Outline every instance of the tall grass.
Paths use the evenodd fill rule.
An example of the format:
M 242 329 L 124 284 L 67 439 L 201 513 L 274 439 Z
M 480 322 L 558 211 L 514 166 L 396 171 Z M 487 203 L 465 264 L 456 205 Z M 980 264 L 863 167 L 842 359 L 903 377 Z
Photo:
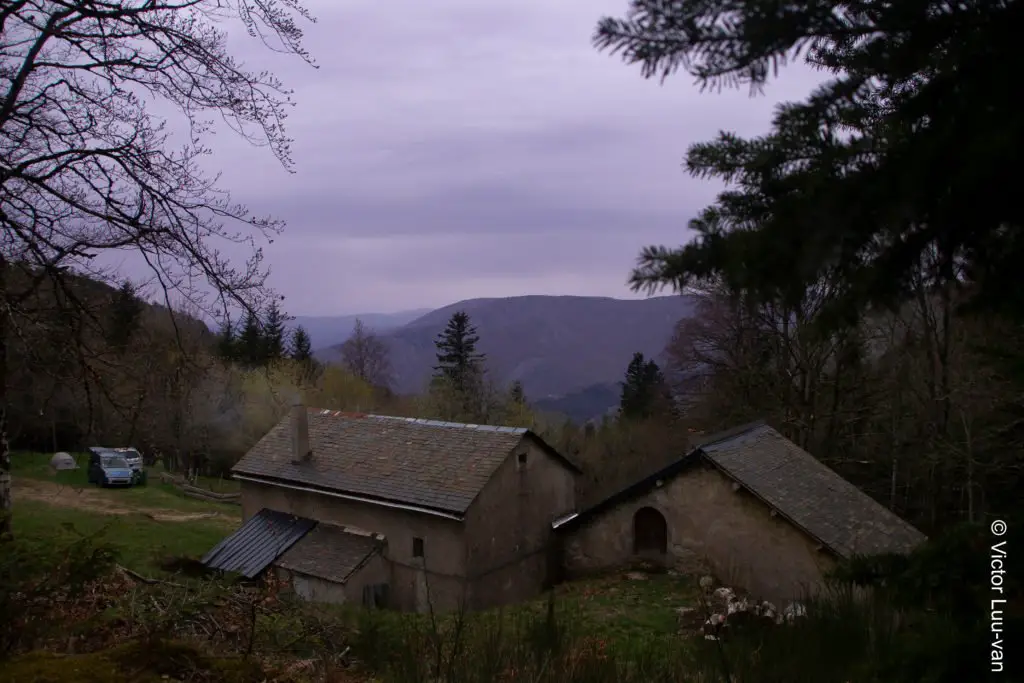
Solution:
M 632 643 L 629 651 L 614 652 L 607 641 L 580 628 L 575 607 L 558 603 L 552 594 L 543 610 L 513 609 L 482 613 L 461 612 L 443 620 L 430 620 L 383 612 L 360 612 L 352 650 L 386 683 L 486 683 L 505 681 L 529 681 L 537 683 L 658 683 L 672 681 L 697 681 L 687 647 L 681 639 L 677 648 Z
M 834 578 L 826 591 L 802 602 L 805 614 L 780 625 L 758 617 L 738 618 L 733 614 L 720 640 L 705 640 L 702 635 L 681 633 L 669 639 L 610 641 L 573 607 L 550 598 L 545 609 L 512 609 L 481 614 L 462 614 L 436 621 L 385 612 L 361 612 L 352 647 L 357 656 L 386 683 L 481 683 L 493 681 L 529 681 L 539 683 L 714 683 L 972 683 L 989 679 L 987 633 L 978 627 L 977 610 L 967 613 L 945 598 L 938 602 L 895 598 L 891 591 L 905 584 L 906 577 L 889 575 L 884 586 L 870 588 L 848 579 Z M 910 578 L 920 580 L 919 568 Z

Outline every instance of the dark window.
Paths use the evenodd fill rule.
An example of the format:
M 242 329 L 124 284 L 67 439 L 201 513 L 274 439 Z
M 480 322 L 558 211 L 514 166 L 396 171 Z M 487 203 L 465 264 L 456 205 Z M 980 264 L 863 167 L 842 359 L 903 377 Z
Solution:
M 527 461 L 527 454 L 526 452 L 522 452 L 518 454 L 518 463 L 521 465 L 525 465 Z
M 652 507 L 643 507 L 637 511 L 634 517 L 634 553 L 639 554 L 653 553 L 665 554 L 667 550 L 667 524 L 663 515 Z
M 422 558 L 424 555 L 424 542 L 422 538 L 413 538 L 413 558 Z

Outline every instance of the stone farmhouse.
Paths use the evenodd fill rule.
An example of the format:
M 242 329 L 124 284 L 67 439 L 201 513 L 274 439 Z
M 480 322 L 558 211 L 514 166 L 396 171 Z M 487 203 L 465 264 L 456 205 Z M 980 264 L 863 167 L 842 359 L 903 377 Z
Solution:
M 530 599 L 564 578 L 612 569 L 641 560 L 687 571 L 712 571 L 722 579 L 770 600 L 791 599 L 817 587 L 838 558 L 881 552 L 906 552 L 925 539 L 922 534 L 765 424 L 748 425 L 708 439 L 678 460 L 586 510 L 576 511 L 575 492 L 579 468 L 529 430 L 337 412 L 297 406 L 237 463 L 233 471 L 241 486 L 244 525 L 203 557 L 206 566 L 253 578 L 271 570 L 289 582 L 298 595 L 317 602 L 350 602 L 414 611 L 485 608 Z
M 555 523 L 574 511 L 576 467 L 529 430 L 316 410 L 295 405 L 291 413 L 258 442 L 236 465 L 232 474 L 240 482 L 244 525 L 202 559 L 208 566 L 255 577 L 270 567 L 290 580 L 297 593 L 313 599 L 334 602 L 386 603 L 402 610 L 480 608 L 532 598 L 555 580 L 559 559 L 550 556 Z
M 824 575 L 842 557 L 888 553 L 907 553 L 926 539 L 923 534 L 769 426 L 759 422 L 738 427 L 706 439 L 684 457 L 556 525 L 564 543 L 564 563 L 569 574 L 579 574 L 640 559 L 692 573 L 710 571 L 729 585 L 741 587 L 761 598 L 780 602 L 801 597 L 822 588 Z

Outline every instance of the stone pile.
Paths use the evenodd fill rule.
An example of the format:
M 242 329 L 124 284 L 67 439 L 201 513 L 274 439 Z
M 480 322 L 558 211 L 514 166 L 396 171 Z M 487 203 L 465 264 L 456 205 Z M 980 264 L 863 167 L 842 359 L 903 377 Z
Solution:
M 700 633 L 708 640 L 715 640 L 725 637 L 729 632 L 739 628 L 762 627 L 789 624 L 806 615 L 806 608 L 798 602 L 789 603 L 784 609 L 780 610 L 772 603 L 764 600 L 757 600 L 745 595 L 738 595 L 733 589 L 723 586 L 714 589 L 714 579 L 708 575 L 699 579 L 703 595 L 699 606 L 682 607 L 677 609 L 681 628 L 687 631 Z

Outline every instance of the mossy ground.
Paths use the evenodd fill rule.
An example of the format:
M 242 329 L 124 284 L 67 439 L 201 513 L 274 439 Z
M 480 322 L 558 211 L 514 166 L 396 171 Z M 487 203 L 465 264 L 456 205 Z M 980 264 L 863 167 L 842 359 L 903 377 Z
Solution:
M 257 683 L 267 679 L 267 674 L 255 660 L 239 657 L 215 656 L 202 652 L 196 645 L 175 641 L 136 641 L 113 648 L 86 654 L 68 655 L 39 651 L 19 656 L 5 662 L 0 669 L 0 683 L 112 683 L 119 680 L 128 683 L 166 683 L 170 681 L 207 681 L 221 683 Z

